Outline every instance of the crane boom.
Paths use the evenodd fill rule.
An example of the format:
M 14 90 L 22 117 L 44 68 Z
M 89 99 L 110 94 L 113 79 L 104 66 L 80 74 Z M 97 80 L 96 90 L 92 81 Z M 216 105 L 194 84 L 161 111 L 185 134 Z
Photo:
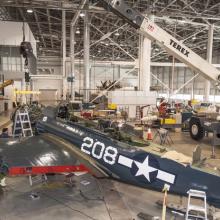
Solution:
M 139 12 L 131 8 L 122 0 L 102 0 L 104 7 L 111 11 L 125 20 L 136 29 L 145 36 L 151 40 L 154 41 L 166 50 L 168 54 L 172 55 L 195 71 L 195 72 L 199 73 L 204 77 L 209 80 L 213 80 L 219 84 L 220 80 L 220 74 L 219 70 L 214 67 L 214 66 L 198 55 L 186 46 L 181 42 L 172 36 L 149 19 L 149 18 L 145 17 Z

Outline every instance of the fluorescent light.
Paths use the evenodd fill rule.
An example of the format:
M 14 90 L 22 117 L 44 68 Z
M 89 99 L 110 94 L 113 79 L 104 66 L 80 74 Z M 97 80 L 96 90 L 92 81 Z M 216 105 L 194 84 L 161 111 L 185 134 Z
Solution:
M 33 13 L 33 10 L 31 9 L 27 9 L 27 13 Z
M 80 14 L 80 17 L 84 17 L 85 15 L 82 11 Z
M 118 31 L 117 33 L 116 31 L 115 36 L 119 36 L 120 35 Z
M 76 34 L 80 34 L 80 30 L 78 28 L 76 31 Z

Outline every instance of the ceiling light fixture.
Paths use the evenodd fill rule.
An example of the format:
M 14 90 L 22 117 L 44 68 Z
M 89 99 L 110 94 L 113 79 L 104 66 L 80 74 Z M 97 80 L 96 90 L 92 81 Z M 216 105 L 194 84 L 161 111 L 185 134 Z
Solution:
M 27 13 L 33 13 L 33 10 L 31 9 L 27 9 Z
M 80 17 L 84 17 L 85 15 L 85 13 L 81 12 L 80 13 Z
M 119 36 L 120 35 L 118 31 L 117 33 L 116 31 L 115 36 Z
M 76 34 L 80 34 L 80 30 L 78 28 L 76 31 Z

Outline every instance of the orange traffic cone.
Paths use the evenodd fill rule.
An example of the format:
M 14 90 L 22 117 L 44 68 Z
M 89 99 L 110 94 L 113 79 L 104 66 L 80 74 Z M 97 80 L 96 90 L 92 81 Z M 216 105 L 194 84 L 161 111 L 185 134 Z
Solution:
M 148 128 L 147 135 L 147 140 L 152 140 L 153 139 L 151 130 L 152 129 Z

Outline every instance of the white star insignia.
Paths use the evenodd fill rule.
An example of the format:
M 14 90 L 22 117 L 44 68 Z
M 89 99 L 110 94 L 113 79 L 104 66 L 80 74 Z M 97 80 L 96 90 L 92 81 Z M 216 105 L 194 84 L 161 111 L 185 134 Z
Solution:
M 158 170 L 150 166 L 149 165 L 149 156 L 147 156 L 143 163 L 142 163 L 135 161 L 134 161 L 138 168 L 138 170 L 135 176 L 141 176 L 141 175 L 145 176 L 145 177 L 150 183 L 150 178 L 149 174 L 152 172 L 156 171 Z

